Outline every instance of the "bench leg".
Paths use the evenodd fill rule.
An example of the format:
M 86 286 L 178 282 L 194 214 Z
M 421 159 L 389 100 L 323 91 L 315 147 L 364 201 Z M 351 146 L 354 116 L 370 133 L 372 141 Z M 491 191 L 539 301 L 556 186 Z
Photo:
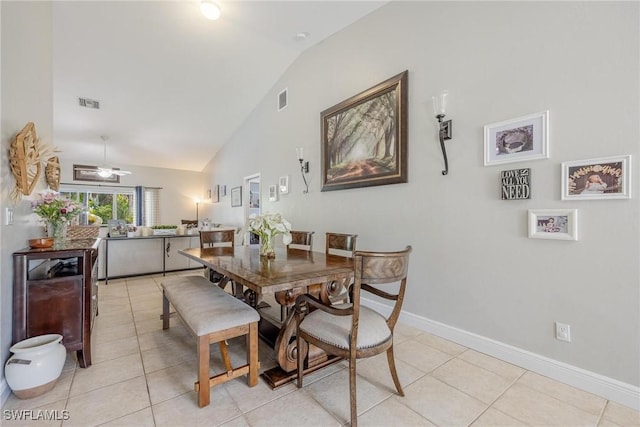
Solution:
M 198 371 L 198 381 L 199 385 L 198 390 L 198 402 L 200 408 L 210 404 L 210 385 L 209 381 L 210 359 L 210 354 L 209 347 L 210 343 L 208 334 L 203 336 L 197 337 Z
M 169 301 L 163 291 L 163 317 L 162 315 L 163 323 L 163 330 L 165 329 L 169 329 L 170 321 L 169 305 Z
M 258 384 L 258 372 L 259 368 L 258 355 L 258 323 L 254 322 L 249 325 L 249 333 L 247 336 L 247 362 L 249 365 L 248 386 L 252 387 Z

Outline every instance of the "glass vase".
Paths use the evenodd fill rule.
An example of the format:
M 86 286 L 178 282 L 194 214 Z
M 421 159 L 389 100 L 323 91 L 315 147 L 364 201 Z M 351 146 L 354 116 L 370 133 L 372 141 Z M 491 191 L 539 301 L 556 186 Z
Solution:
M 47 237 L 54 238 L 54 245 L 58 245 L 66 238 L 67 234 L 67 221 L 51 221 L 46 223 L 46 227 Z
M 274 240 L 273 236 L 262 236 L 260 242 L 260 256 L 262 257 L 271 258 L 269 259 L 275 258 L 275 250 L 273 246 L 273 240 Z

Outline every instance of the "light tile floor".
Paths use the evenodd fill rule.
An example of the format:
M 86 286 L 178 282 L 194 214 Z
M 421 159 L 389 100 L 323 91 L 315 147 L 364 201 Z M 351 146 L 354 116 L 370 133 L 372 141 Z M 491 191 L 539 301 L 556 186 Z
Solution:
M 93 331 L 93 365 L 87 369 L 78 368 L 74 352 L 69 354 L 61 377 L 53 390 L 34 399 L 20 400 L 11 395 L 3 407 L 2 425 L 61 426 L 195 426 L 199 425 L 246 426 L 339 426 L 348 424 L 349 412 L 348 369 L 343 362 L 305 377 L 305 387 L 298 390 L 293 383 L 272 391 L 261 379 L 256 387 L 248 388 L 243 377 L 212 389 L 210 406 L 199 409 L 193 386 L 196 373 L 195 341 L 177 319 L 172 318 L 170 330 L 162 331 L 160 276 L 145 277 L 113 281 L 99 288 L 99 313 Z M 358 409 L 361 426 L 640 426 L 640 412 L 401 324 L 396 327 L 395 342 L 396 363 L 406 397 L 396 396 L 384 355 L 358 361 Z M 260 347 L 261 371 L 275 366 L 274 352 L 261 342 Z M 240 363 L 244 357 L 244 339 L 237 339 L 230 343 L 232 359 Z M 212 350 L 212 372 L 221 367 L 216 345 Z M 18 421 L 11 418 L 19 414 L 36 419 Z

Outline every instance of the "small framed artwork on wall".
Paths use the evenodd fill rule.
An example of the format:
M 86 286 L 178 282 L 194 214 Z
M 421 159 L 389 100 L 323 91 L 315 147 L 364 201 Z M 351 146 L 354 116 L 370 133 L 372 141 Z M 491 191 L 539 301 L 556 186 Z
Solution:
M 239 186 L 231 189 L 231 206 L 234 207 L 242 206 L 242 188 L 243 187 Z
M 279 190 L 280 194 L 287 194 L 289 191 L 289 176 L 287 175 L 288 176 L 283 176 L 279 177 Z
M 270 185 L 269 188 L 269 201 L 277 201 L 278 193 L 278 186 L 274 185 Z
M 631 155 L 600 158 L 586 160 L 563 162 L 562 167 L 562 200 L 569 200 L 626 199 L 631 198 Z
M 549 157 L 549 131 L 548 127 L 549 121 L 549 110 L 484 126 L 484 166 L 529 160 L 547 158 Z
M 219 185 L 215 185 L 212 189 L 209 190 L 209 198 L 213 204 L 219 202 Z
M 531 168 L 525 168 L 523 169 L 518 169 L 501 171 L 501 200 L 512 200 L 531 199 Z
M 542 210 L 528 210 L 528 216 L 529 238 L 563 240 L 578 240 L 577 209 L 544 209 Z

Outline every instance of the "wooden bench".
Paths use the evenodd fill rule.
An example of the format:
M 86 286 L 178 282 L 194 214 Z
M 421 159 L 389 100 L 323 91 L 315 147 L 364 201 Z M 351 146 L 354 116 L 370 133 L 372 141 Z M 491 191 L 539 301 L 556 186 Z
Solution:
M 243 375 L 248 375 L 248 385 L 252 387 L 257 385 L 259 364 L 258 359 L 258 327 L 259 315 L 256 310 L 235 298 L 202 276 L 182 276 L 164 279 L 161 285 L 163 290 L 163 329 L 169 329 L 169 304 L 171 303 L 189 331 L 197 338 L 198 370 L 198 380 L 193 387 L 198 394 L 198 403 L 201 408 L 210 404 L 210 388 Z M 243 335 L 247 335 L 247 364 L 234 369 L 231 365 L 226 340 Z M 219 345 L 226 372 L 209 378 L 210 346 L 213 342 Z

